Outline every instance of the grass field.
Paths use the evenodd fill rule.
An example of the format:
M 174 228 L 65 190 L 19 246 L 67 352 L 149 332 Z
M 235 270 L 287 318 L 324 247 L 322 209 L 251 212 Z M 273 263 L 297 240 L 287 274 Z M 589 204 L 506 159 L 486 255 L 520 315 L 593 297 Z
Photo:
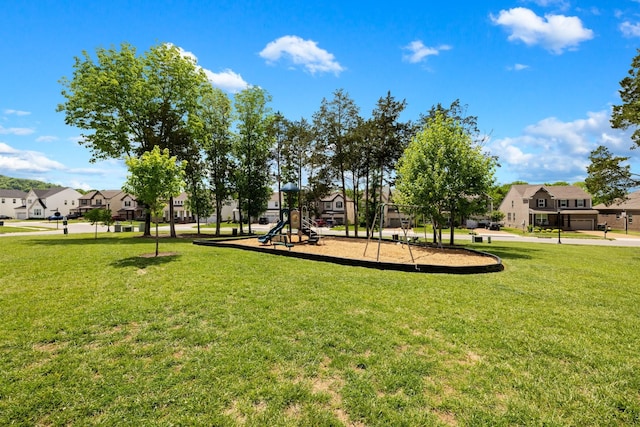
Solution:
M 229 249 L 196 246 L 186 239 L 161 239 L 159 251 L 177 255 L 150 259 L 139 255 L 154 252 L 154 240 L 103 232 L 96 241 L 93 235 L 0 237 L 0 425 L 262 425 L 355 426 L 384 425 L 428 426 L 497 425 L 618 426 L 640 424 L 640 289 L 638 248 L 502 243 L 475 245 L 503 257 L 505 272 L 466 276 L 412 274 L 341 266 Z

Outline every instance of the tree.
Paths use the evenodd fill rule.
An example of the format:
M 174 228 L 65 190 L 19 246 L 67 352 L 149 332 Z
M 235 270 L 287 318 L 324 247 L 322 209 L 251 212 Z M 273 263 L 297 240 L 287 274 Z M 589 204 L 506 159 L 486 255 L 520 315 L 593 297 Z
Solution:
M 122 189 L 126 192 L 133 195 L 147 207 L 148 215 L 157 218 L 161 217 L 164 208 L 171 198 L 180 194 L 184 186 L 185 162 L 178 162 L 176 157 L 170 157 L 168 149 L 161 150 L 156 146 L 151 151 L 143 153 L 140 158 L 132 157 L 127 157 L 126 161 L 129 171 L 126 181 Z M 158 234 L 158 223 L 156 219 L 155 239 L 156 243 L 155 256 L 158 256 L 159 239 Z
M 87 212 L 84 216 L 85 219 L 90 222 L 91 225 L 95 225 L 95 239 L 97 239 L 97 226 L 101 223 L 108 226 L 113 224 L 113 219 L 111 210 L 99 208 L 95 208 Z
M 384 98 L 379 98 L 370 120 L 365 126 L 365 132 L 369 133 L 369 148 L 366 152 L 366 182 L 365 187 L 368 194 L 365 198 L 365 216 L 368 228 L 371 229 L 371 222 L 378 209 L 379 204 L 383 203 L 383 189 L 386 180 L 390 188 L 393 183 L 393 177 L 398 159 L 400 158 L 413 132 L 413 127 L 410 122 L 400 122 L 400 116 L 407 104 L 405 100 L 397 101 L 389 91 Z
M 627 197 L 628 189 L 640 185 L 640 180 L 634 179 L 629 165 L 623 165 L 629 158 L 627 157 L 615 156 L 604 146 L 599 146 L 597 149 L 592 151 L 589 158 L 591 163 L 587 168 L 588 177 L 585 180 L 585 184 L 589 192 L 594 198 L 594 204 L 603 203 L 608 206 L 612 204 L 617 200 L 625 200 Z
M 119 49 L 97 49 L 95 61 L 85 50 L 75 59 L 73 77 L 61 79 L 65 101 L 56 108 L 65 114 L 65 123 L 79 128 L 83 131 L 80 143 L 91 150 L 91 161 L 114 158 L 137 157 L 157 146 L 169 149 L 172 154 L 183 160 L 179 146 L 193 143 L 193 128 L 201 111 L 200 99 L 212 88 L 205 74 L 192 57 L 186 56 L 178 47 L 168 44 L 161 44 L 153 47 L 141 56 L 137 56 L 135 48 L 124 42 Z M 147 217 L 145 236 L 150 234 L 149 221 Z
M 600 146 L 590 153 L 591 164 L 587 168 L 588 177 L 584 180 L 588 190 L 594 197 L 594 202 L 600 202 L 608 206 L 617 200 L 625 200 L 630 189 L 640 185 L 640 180 L 633 178 L 636 174 L 631 173 L 630 166 L 623 164 L 630 159 L 624 156 L 614 156 L 605 146 Z M 640 148 L 640 48 L 638 53 L 633 59 L 628 75 L 620 81 L 621 90 L 619 92 L 623 104 L 613 106 L 611 121 L 612 128 L 625 130 L 631 127 L 636 127 L 631 137 L 633 144 L 631 148 Z
M 622 105 L 614 105 L 612 111 L 611 124 L 614 129 L 627 129 L 630 127 L 635 127 L 634 131 L 631 138 L 636 148 L 640 146 L 640 53 L 640 49 L 637 49 L 638 54 L 632 59 L 631 68 L 628 72 L 628 75 L 620 81 L 621 90 L 619 92 L 622 101 Z
M 233 150 L 238 163 L 235 175 L 235 181 L 239 204 L 240 224 L 240 231 L 242 235 L 243 211 L 248 217 L 248 229 L 251 234 L 251 217 L 256 216 L 265 211 L 272 192 L 270 184 L 269 154 L 274 141 L 268 131 L 270 120 L 270 109 L 267 105 L 271 99 L 269 93 L 258 87 L 252 86 L 236 94 L 234 103 L 238 121 L 237 126 L 237 133 L 234 143 Z
M 202 137 L 205 154 L 210 188 L 215 204 L 214 208 L 216 219 L 216 235 L 220 235 L 221 218 L 223 205 L 233 192 L 232 182 L 233 168 L 232 156 L 233 136 L 231 130 L 231 125 L 233 120 L 231 99 L 219 89 L 215 89 L 203 98 L 202 131 Z
M 317 141 L 320 147 L 326 154 L 326 158 L 330 160 L 331 172 L 339 184 L 345 205 L 345 217 L 346 235 L 349 236 L 349 226 L 347 202 L 347 175 L 351 166 L 355 164 L 349 156 L 355 152 L 350 145 L 354 144 L 353 132 L 357 127 L 360 121 L 359 110 L 355 103 L 344 90 L 338 89 L 333 94 L 333 99 L 329 101 L 323 97 L 319 111 L 314 114 L 313 120 Z
M 433 118 L 428 119 L 424 128 L 412 140 L 399 161 L 397 182 L 398 202 L 402 204 L 423 207 L 420 212 L 431 217 L 434 227 L 442 227 L 448 218 L 451 224 L 450 244 L 453 244 L 454 232 L 453 218 L 459 213 L 469 214 L 472 209 L 480 209 L 482 204 L 472 202 L 485 200 L 493 184 L 496 162 L 494 158 L 483 153 L 480 146 L 472 141 L 471 137 L 459 121 L 438 111 Z

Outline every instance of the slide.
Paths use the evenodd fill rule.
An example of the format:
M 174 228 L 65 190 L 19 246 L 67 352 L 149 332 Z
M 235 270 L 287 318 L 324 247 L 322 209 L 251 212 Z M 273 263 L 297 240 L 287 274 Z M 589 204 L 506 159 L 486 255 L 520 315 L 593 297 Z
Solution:
M 280 220 L 276 225 L 275 227 L 271 229 L 268 233 L 257 238 L 260 243 L 265 243 L 269 242 L 272 238 L 274 236 L 279 233 L 284 228 L 287 223 L 288 222 L 284 220 Z

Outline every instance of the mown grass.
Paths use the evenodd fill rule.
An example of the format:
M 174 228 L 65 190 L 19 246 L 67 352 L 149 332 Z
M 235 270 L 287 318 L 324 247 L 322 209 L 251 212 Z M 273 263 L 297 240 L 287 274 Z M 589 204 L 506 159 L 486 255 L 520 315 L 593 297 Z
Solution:
M 640 283 L 637 279 L 639 248 L 501 243 L 478 245 L 502 257 L 507 269 L 501 273 L 466 276 L 412 274 L 333 265 L 229 249 L 195 246 L 187 239 L 161 239 L 160 252 L 176 252 L 172 257 L 146 258 L 139 255 L 154 252 L 154 240 L 113 233 L 99 235 L 3 237 L 0 241 L 0 425 L 357 425 L 627 425 L 640 423 L 640 359 L 637 352 L 640 335 Z

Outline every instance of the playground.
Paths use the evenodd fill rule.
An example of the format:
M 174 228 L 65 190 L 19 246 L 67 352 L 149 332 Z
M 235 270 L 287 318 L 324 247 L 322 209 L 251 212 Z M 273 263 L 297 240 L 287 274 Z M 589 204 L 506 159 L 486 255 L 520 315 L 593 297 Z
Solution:
M 381 233 L 378 238 L 365 239 L 334 236 L 323 236 L 317 224 L 302 212 L 296 209 L 282 210 L 281 219 L 266 234 L 256 237 L 222 240 L 201 240 L 193 243 L 200 245 L 227 247 L 264 252 L 277 255 L 308 259 L 352 266 L 413 272 L 471 274 L 503 271 L 503 266 L 500 258 L 488 253 L 462 248 L 454 248 L 419 244 L 416 236 L 408 235 L 411 221 L 400 221 L 406 223 L 392 241 L 383 239 Z
M 461 248 L 452 249 L 418 245 L 411 245 L 411 254 L 407 243 L 386 240 L 379 243 L 377 239 L 351 238 L 332 236 L 324 236 L 318 244 L 309 244 L 304 240 L 300 243 L 295 243 L 288 247 L 275 242 L 264 244 L 258 242 L 256 238 L 229 240 L 220 243 L 228 245 L 257 248 L 273 253 L 278 252 L 317 255 L 327 257 L 334 257 L 360 261 L 413 265 L 462 266 L 479 266 L 496 265 L 497 259 L 486 254 Z M 296 241 L 297 236 L 291 240 Z

